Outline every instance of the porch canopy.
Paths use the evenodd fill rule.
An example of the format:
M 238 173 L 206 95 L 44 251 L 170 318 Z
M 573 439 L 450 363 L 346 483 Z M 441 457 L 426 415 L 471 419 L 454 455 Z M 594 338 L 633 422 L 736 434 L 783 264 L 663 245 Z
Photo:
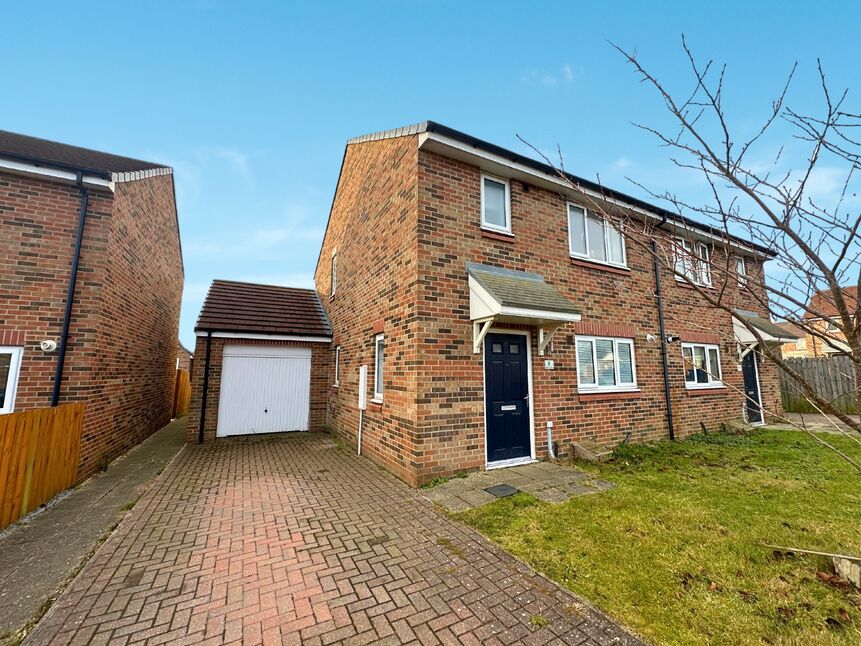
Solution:
M 734 333 L 737 343 L 745 348 L 742 356 L 755 347 L 759 341 L 754 335 L 744 324 L 745 321 L 752 327 L 756 328 L 764 342 L 778 344 L 796 342 L 800 337 L 792 333 L 773 322 L 753 312 L 737 309 L 733 312 L 733 321 Z
M 491 326 L 498 322 L 530 325 L 538 327 L 539 355 L 543 355 L 554 333 L 567 323 L 580 321 L 581 317 L 579 309 L 553 287 L 546 283 L 542 275 L 528 272 L 511 270 L 467 262 L 467 269 L 470 292 L 470 317 L 473 322 L 474 340 L 474 353 L 479 353 L 484 338 Z

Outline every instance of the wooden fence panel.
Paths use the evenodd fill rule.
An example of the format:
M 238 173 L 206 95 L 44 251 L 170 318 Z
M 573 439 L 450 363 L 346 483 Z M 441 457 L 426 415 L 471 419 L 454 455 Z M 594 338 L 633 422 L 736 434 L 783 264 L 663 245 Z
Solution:
M 84 408 L 83 403 L 72 403 L 53 408 L 36 409 L 0 416 L 0 530 L 74 484 L 80 455 L 80 447 Z
M 177 418 L 186 415 L 189 409 L 191 391 L 189 370 L 177 369 L 176 375 L 173 412 L 172 417 Z
M 846 356 L 816 358 L 800 357 L 784 359 L 789 367 L 804 378 L 806 382 L 812 386 L 820 396 L 834 402 L 835 406 L 843 412 L 851 414 L 857 413 L 857 390 L 858 386 L 854 366 L 850 358 Z M 780 383 L 783 408 L 788 412 L 816 413 L 816 409 L 806 400 L 798 383 L 787 373 L 780 371 Z

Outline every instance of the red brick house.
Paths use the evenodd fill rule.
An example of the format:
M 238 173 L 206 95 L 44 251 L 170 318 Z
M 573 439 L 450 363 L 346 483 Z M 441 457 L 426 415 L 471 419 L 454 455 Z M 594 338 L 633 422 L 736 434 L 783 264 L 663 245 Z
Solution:
M 328 369 L 325 426 L 412 485 L 459 471 L 500 467 L 547 457 L 552 448 L 567 452 L 573 442 L 613 447 L 627 438 L 636 441 L 685 436 L 728 420 L 764 421 L 763 410 L 779 406 L 777 375 L 763 363 L 741 318 L 756 326 L 766 341 L 781 342 L 783 333 L 761 312 L 750 311 L 750 290 L 764 291 L 762 265 L 770 251 L 738 238 L 731 242 L 732 266 L 739 269 L 735 316 L 705 306 L 694 290 L 654 263 L 651 255 L 628 243 L 613 224 L 592 216 L 582 197 L 549 166 L 433 122 L 354 138 L 348 142 L 315 274 L 316 289 L 332 330 Z M 704 287 L 710 286 L 712 263 L 722 262 L 718 232 L 646 203 L 571 176 L 581 188 L 637 217 L 656 221 L 673 243 L 699 259 L 684 268 Z M 359 387 L 362 366 L 368 371 L 362 392 Z M 203 356 L 199 338 L 195 357 Z
M 69 401 L 84 401 L 86 409 L 78 478 L 89 476 L 100 464 L 125 452 L 170 420 L 176 363 L 176 344 L 183 279 L 183 270 L 172 171 L 166 166 L 11 133 L 0 130 L 0 401 L 0 413 L 45 407 Z

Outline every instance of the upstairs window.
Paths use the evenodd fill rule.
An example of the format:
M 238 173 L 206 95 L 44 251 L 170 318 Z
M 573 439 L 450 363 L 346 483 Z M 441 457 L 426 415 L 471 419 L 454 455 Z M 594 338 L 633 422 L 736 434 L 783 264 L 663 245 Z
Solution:
M 702 242 L 693 242 L 689 240 L 680 238 L 675 241 L 674 257 L 676 279 L 680 281 L 686 278 L 695 284 L 702 286 L 712 286 L 710 259 L 710 247 Z
M 748 280 L 746 264 L 745 258 L 739 256 L 736 259 L 736 266 L 737 272 L 738 284 L 740 288 L 746 288 L 748 284 Z
M 14 411 L 14 404 L 23 347 L 0 346 L 0 414 L 10 413 Z
M 331 286 L 330 295 L 333 296 L 335 295 L 337 283 L 337 258 L 338 256 L 337 251 L 334 251 L 331 258 Z
M 374 374 L 374 391 L 373 400 L 381 403 L 383 399 L 384 383 L 384 375 L 383 371 L 384 361 L 384 350 L 385 346 L 384 339 L 384 334 L 378 334 L 375 338 L 375 351 Z
M 705 388 L 722 387 L 719 349 L 717 345 L 683 343 L 682 347 L 685 375 L 685 384 L 687 388 Z
M 583 392 L 595 391 L 636 390 L 636 371 L 634 357 L 634 345 L 632 339 L 584 336 L 576 336 L 576 343 L 578 389 Z
M 568 208 L 569 242 L 569 251 L 571 256 L 586 259 L 597 262 L 626 267 L 626 253 L 624 236 L 605 219 L 592 212 L 588 212 L 582 207 L 569 203 Z
M 510 205 L 510 189 L 507 181 L 486 176 L 481 177 L 481 224 L 482 228 L 504 233 L 511 234 Z

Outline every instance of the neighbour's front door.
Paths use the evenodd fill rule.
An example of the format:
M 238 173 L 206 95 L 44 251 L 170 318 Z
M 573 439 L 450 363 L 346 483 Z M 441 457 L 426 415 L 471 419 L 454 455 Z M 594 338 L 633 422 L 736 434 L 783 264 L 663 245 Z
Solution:
M 485 402 L 487 426 L 487 459 L 489 463 L 531 456 L 530 419 L 530 401 L 527 350 L 528 337 L 523 335 L 488 333 L 484 339 L 485 355 Z
M 742 361 L 742 368 L 746 400 L 747 420 L 751 425 L 763 422 L 759 385 L 755 355 L 755 351 L 750 351 L 744 357 Z

